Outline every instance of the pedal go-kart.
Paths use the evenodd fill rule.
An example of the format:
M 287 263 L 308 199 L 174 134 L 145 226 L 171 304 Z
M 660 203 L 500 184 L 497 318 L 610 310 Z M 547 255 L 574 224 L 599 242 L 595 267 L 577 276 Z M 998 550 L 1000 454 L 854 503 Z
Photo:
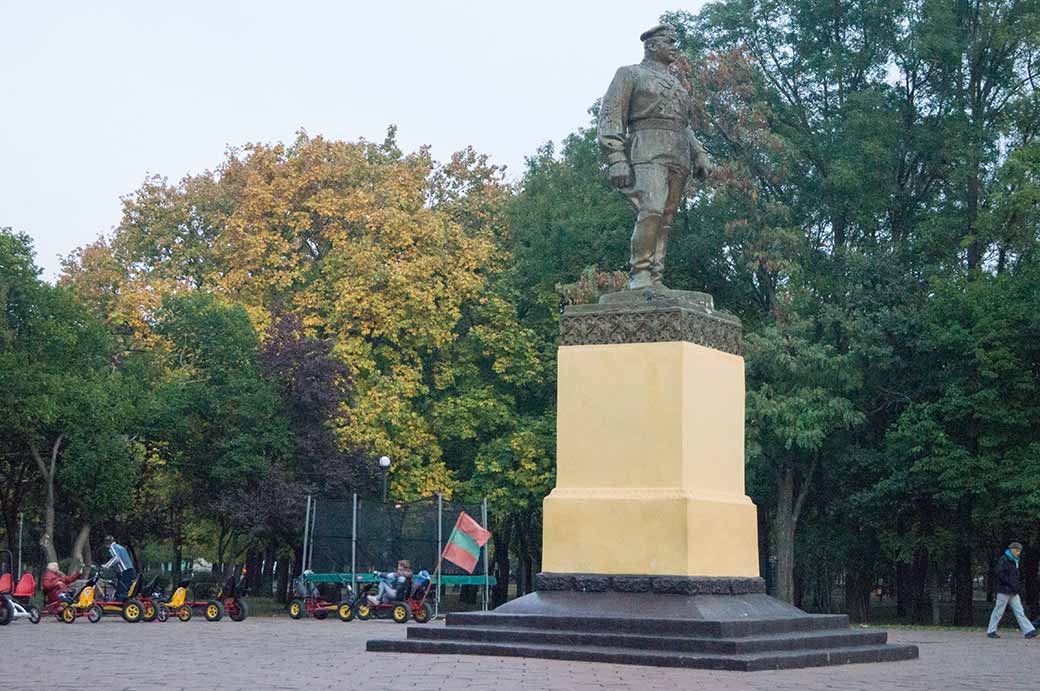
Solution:
M 28 572 L 24 573 L 14 586 L 13 555 L 9 550 L 5 550 L 0 568 L 0 625 L 6 625 L 18 619 L 24 618 L 35 624 L 39 623 L 41 616 L 40 610 L 29 602 L 36 590 L 35 580 L 32 574 Z
M 411 619 L 420 624 L 426 623 L 432 619 L 434 610 L 430 600 L 433 586 L 432 581 L 426 571 L 421 571 L 413 577 L 406 578 L 397 590 L 398 594 L 404 592 L 410 594 L 403 600 L 375 603 L 369 598 L 377 584 L 376 581 L 365 583 L 360 589 L 354 603 L 355 613 L 358 619 L 363 621 L 373 618 L 391 618 L 394 622 L 404 624 Z M 380 578 L 383 574 L 375 571 L 375 578 Z
M 89 621 L 96 623 L 106 614 L 120 614 L 127 623 L 136 623 L 142 620 L 144 609 L 143 603 L 135 597 L 140 578 L 131 583 L 126 600 L 105 599 L 104 588 L 98 585 L 100 581 L 100 573 L 93 567 L 94 573 L 85 583 L 76 594 L 62 593 L 59 597 L 62 606 L 58 615 L 61 621 L 71 624 L 80 616 L 87 616 Z
M 156 576 L 145 586 L 138 587 L 142 576 L 138 576 L 138 583 L 133 586 L 133 590 L 142 604 L 142 620 L 147 622 L 158 621 L 162 622 L 166 621 L 170 611 L 162 606 L 164 598 L 163 590 L 159 586 L 160 576 Z
M 100 606 L 94 603 L 94 595 L 96 584 L 99 578 L 98 574 L 94 574 L 85 581 L 76 592 L 68 591 L 59 594 L 58 600 L 48 605 L 45 609 L 45 614 L 52 614 L 60 621 L 71 624 L 79 617 L 86 617 L 92 623 L 97 623 L 103 618 L 104 614 Z
M 316 619 L 323 620 L 333 613 L 337 614 L 341 621 L 348 622 L 353 620 L 355 613 L 355 606 L 352 589 L 348 583 L 341 581 L 341 587 L 345 586 L 348 591 L 348 597 L 338 602 L 329 601 L 322 598 L 315 583 L 309 579 L 310 573 L 305 573 L 295 581 L 294 586 L 297 597 L 289 603 L 288 610 L 290 617 L 297 620 L 307 616 L 311 616 Z
M 235 622 L 244 621 L 249 615 L 249 608 L 245 599 L 246 591 L 241 582 L 233 576 L 229 576 L 216 596 L 217 605 Z M 219 616 L 215 619 L 211 619 L 210 615 L 214 613 L 212 609 L 212 603 L 208 603 L 206 611 L 207 620 L 215 621 L 219 620 Z
M 207 621 L 218 621 L 224 616 L 224 608 L 218 599 L 202 601 L 187 600 L 188 588 L 192 580 L 190 576 L 178 583 L 169 600 L 158 604 L 159 617 L 163 622 L 172 615 L 182 622 L 190 621 L 193 615 L 193 609 L 202 609 Z

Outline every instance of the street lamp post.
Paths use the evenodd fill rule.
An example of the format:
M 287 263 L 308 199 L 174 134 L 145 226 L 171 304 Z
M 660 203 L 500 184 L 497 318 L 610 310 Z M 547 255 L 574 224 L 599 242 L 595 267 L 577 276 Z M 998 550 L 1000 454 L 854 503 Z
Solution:
M 382 475 L 382 500 L 385 504 L 387 497 L 387 476 L 391 461 L 389 457 L 384 455 L 379 458 L 379 464 Z

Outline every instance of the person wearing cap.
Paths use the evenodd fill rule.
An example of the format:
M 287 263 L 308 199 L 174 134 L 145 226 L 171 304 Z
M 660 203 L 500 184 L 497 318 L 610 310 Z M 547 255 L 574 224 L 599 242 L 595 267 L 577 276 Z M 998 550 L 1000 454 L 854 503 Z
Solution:
M 137 575 L 133 561 L 127 549 L 115 541 L 114 537 L 109 535 L 104 538 L 104 545 L 110 556 L 109 561 L 102 565 L 102 568 L 113 568 L 117 571 L 118 575 L 115 597 L 115 601 L 125 601 L 128 597 L 129 589 Z
M 79 571 L 67 576 L 59 569 L 58 563 L 54 562 L 49 562 L 43 575 L 42 582 L 42 587 L 45 597 L 45 603 L 48 605 L 58 600 L 61 593 L 69 591 L 73 583 L 83 575 Z
M 1034 638 L 1037 634 L 1037 630 L 1025 615 L 1020 596 L 1020 586 L 1019 561 L 1023 546 L 1017 542 L 1012 542 L 998 561 L 996 569 L 996 603 L 990 618 L 987 634 L 988 638 L 1000 638 L 997 629 L 1007 606 L 1010 606 L 1019 626 L 1026 638 Z
M 667 25 L 658 25 L 643 33 L 644 58 L 640 64 L 619 67 L 602 101 L 598 123 L 598 141 L 607 161 L 610 184 L 624 194 L 635 207 L 637 216 L 630 247 L 629 289 L 663 288 L 664 261 L 668 237 L 691 170 L 702 180 L 710 173 L 711 164 L 701 144 L 691 129 L 691 95 L 670 67 L 678 57 L 676 30 Z

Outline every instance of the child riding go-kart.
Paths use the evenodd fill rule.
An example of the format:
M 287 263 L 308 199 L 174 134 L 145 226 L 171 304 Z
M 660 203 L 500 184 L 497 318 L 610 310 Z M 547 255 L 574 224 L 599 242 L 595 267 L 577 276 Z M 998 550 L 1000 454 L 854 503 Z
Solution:
M 406 623 L 410 618 L 419 624 L 427 623 L 433 616 L 433 607 L 430 597 L 433 592 L 432 581 L 427 571 L 423 570 L 412 576 L 406 576 L 394 579 L 396 587 L 391 589 L 386 587 L 378 590 L 384 595 L 375 594 L 371 591 L 381 581 L 385 582 L 395 575 L 395 572 L 374 572 L 375 581 L 364 584 L 361 588 L 355 601 L 355 612 L 358 619 L 363 621 L 375 617 L 389 617 L 397 623 Z
M 33 624 L 39 623 L 41 616 L 40 610 L 29 602 L 35 592 L 36 583 L 32 574 L 28 572 L 24 573 L 18 581 L 17 585 L 14 584 L 13 561 L 13 555 L 9 550 L 5 550 L 0 561 L 0 625 L 6 625 L 20 618 L 26 618 Z

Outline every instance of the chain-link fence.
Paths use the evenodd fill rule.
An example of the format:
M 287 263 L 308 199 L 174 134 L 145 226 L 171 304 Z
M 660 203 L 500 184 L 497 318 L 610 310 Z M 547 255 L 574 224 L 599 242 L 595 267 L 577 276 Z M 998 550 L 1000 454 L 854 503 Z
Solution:
M 383 502 L 354 495 L 348 498 L 308 497 L 304 535 L 304 568 L 319 574 L 343 574 L 355 583 L 358 577 L 377 571 L 393 570 L 400 559 L 408 559 L 414 571 L 426 570 L 434 574 L 441 553 L 459 515 L 464 511 L 487 528 L 486 501 L 473 504 L 447 502 L 439 495 L 412 502 Z M 484 547 L 474 575 L 467 574 L 448 560 L 441 563 L 435 607 L 443 609 L 440 603 L 446 587 L 477 587 L 480 591 L 480 605 L 487 610 L 489 587 L 495 583 L 488 571 L 488 557 Z

